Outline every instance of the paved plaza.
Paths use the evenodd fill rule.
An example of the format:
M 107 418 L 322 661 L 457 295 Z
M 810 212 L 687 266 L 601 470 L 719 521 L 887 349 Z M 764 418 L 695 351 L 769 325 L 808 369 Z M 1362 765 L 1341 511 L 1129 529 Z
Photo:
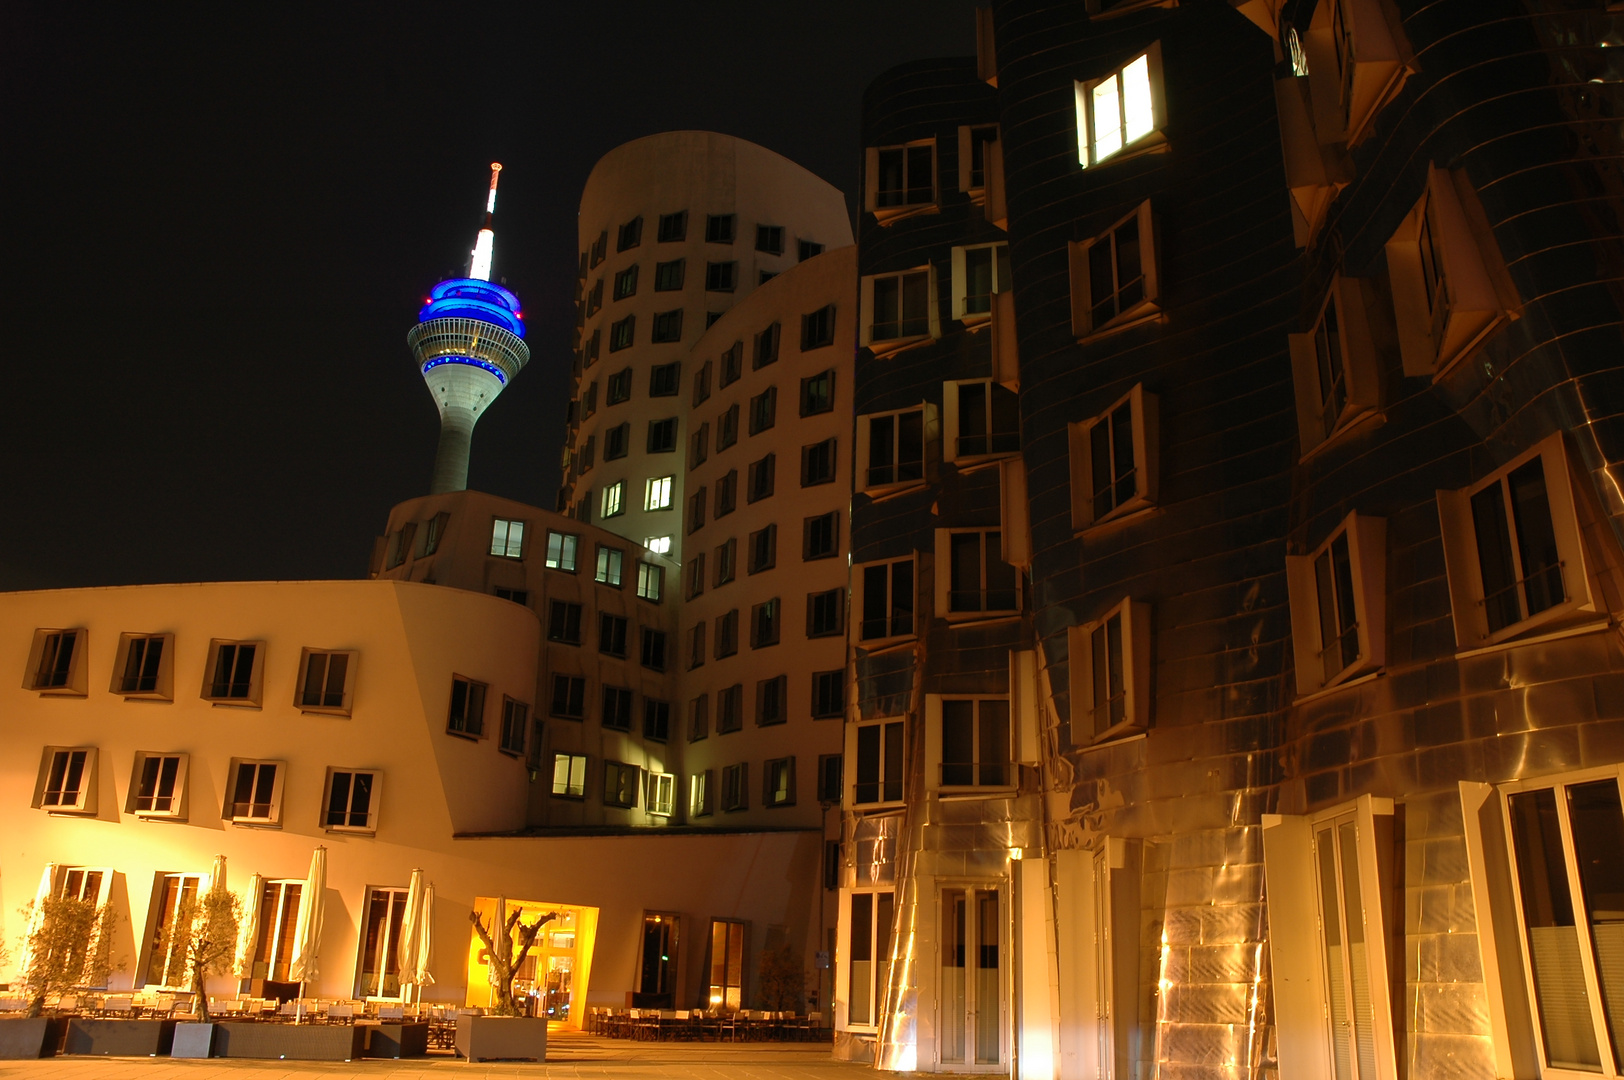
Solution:
M 556 1029 L 551 1035 L 546 1063 L 507 1062 L 472 1064 L 445 1055 L 400 1061 L 368 1060 L 353 1062 L 291 1062 L 236 1059 L 180 1060 L 165 1058 L 99 1058 L 64 1056 L 36 1061 L 0 1061 L 0 1078 L 22 1080 L 277 1080 L 312 1077 L 352 1077 L 356 1080 L 484 1080 L 488 1078 L 543 1078 L 550 1080 L 857 1080 L 873 1072 L 865 1066 L 831 1061 L 829 1044 L 637 1042 L 604 1038 Z

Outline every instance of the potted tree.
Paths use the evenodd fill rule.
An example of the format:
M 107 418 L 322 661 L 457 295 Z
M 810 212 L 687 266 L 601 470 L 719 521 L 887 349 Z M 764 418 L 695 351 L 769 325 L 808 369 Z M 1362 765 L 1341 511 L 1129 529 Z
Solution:
M 542 914 L 529 924 L 523 922 L 520 908 L 508 912 L 505 897 L 499 897 L 488 925 L 476 908 L 469 917 L 489 959 L 489 973 L 493 1002 L 490 1016 L 459 1015 L 456 1037 L 456 1050 L 469 1061 L 507 1059 L 545 1060 L 548 1019 L 524 1016 L 513 996 L 513 980 L 528 956 L 543 926 L 559 917 L 558 911 Z
M 174 1057 L 205 1058 L 211 1055 L 214 1025 L 210 1018 L 206 981 L 209 975 L 229 974 L 234 960 L 242 910 L 241 899 L 226 889 L 224 879 L 221 875 L 201 898 L 186 897 L 173 924 L 177 933 L 186 933 L 186 939 L 180 943 L 189 975 L 189 983 L 197 998 L 197 1021 L 177 1024 L 172 1051 Z
M 0 1058 L 33 1058 L 53 1056 L 61 1042 L 68 1022 L 63 1018 L 44 1016 L 47 999 L 82 986 L 104 986 L 112 969 L 111 956 L 116 917 L 110 904 L 98 907 L 94 900 L 46 895 L 25 905 L 20 912 L 27 927 L 23 939 L 22 981 L 28 989 L 28 1006 L 24 1017 L 0 1021 Z

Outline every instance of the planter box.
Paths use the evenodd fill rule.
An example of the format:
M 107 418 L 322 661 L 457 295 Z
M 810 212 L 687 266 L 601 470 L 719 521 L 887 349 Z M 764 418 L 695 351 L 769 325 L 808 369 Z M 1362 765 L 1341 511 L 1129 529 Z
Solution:
M 169 1055 L 174 1038 L 175 1020 L 111 1019 L 91 1019 L 75 1017 L 69 1020 L 64 1053 L 71 1055 L 156 1057 Z
M 365 1056 L 371 1058 L 401 1058 L 426 1056 L 427 1050 L 429 1024 L 409 1022 L 369 1023 L 362 1025 L 365 1032 Z
M 213 1022 L 186 1022 L 176 1024 L 171 1054 L 175 1058 L 207 1058 L 211 1056 L 215 1027 Z
M 455 1043 L 458 1054 L 470 1061 L 503 1060 L 545 1060 L 548 1020 L 543 1018 L 481 1016 L 463 1014 L 458 1016 Z
M 57 1017 L 0 1019 L 0 1059 L 35 1059 L 55 1056 L 62 1042 L 68 1025 L 68 1019 Z
M 215 1052 L 217 1057 L 292 1060 L 323 1060 L 348 1061 L 361 1058 L 365 1028 L 351 1025 L 222 1022 L 215 1025 Z

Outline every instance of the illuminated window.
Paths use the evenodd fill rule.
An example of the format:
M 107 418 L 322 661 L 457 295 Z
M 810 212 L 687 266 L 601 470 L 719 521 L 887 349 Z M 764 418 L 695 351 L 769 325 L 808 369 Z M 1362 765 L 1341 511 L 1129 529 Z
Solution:
M 306 711 L 338 712 L 348 716 L 351 707 L 350 678 L 356 653 L 305 649 L 300 663 L 300 682 L 296 702 L 298 707 Z
M 52 813 L 95 813 L 97 749 L 92 747 L 45 747 L 32 806 Z
M 672 774 L 650 772 L 648 777 L 647 810 L 650 815 L 670 817 L 674 812 L 674 800 L 676 776 Z
M 1068 637 L 1071 681 L 1071 740 L 1076 745 L 1085 745 L 1097 739 L 1144 729 L 1148 725 L 1150 684 L 1150 606 L 1124 599 L 1095 621 L 1070 629 Z
M 969 321 L 976 321 L 991 314 L 994 295 L 1012 289 L 1008 244 L 1000 243 L 967 247 L 957 247 L 952 250 L 953 318 Z
M 645 501 L 644 510 L 648 511 L 669 510 L 672 505 L 672 495 L 673 475 L 664 477 L 652 478 L 646 481 Z
M 235 759 L 231 761 L 224 817 L 234 823 L 265 825 L 280 825 L 281 805 L 286 763 L 278 761 Z
M 1069 425 L 1071 460 L 1073 528 L 1077 530 L 1148 507 L 1156 502 L 1158 471 L 1158 400 L 1137 385 L 1098 417 Z
M 624 554 L 621 550 L 600 545 L 597 549 L 595 581 L 618 588 L 622 583 L 622 570 Z
M 663 567 L 639 561 L 638 569 L 637 596 L 653 602 L 658 602 L 661 598 L 663 586 Z M 670 549 L 670 537 L 650 538 L 647 545 L 650 550 L 660 554 Z
M 690 775 L 689 815 L 692 817 L 708 816 L 713 812 L 712 771 L 707 769 Z
M 916 596 L 913 557 L 865 565 L 854 575 L 858 594 L 856 599 L 861 617 L 858 624 L 858 640 L 867 642 L 910 637 L 915 633 Z
M 492 538 L 489 553 L 494 556 L 516 559 L 522 558 L 525 522 L 503 519 L 493 519 Z
M 600 517 L 605 519 L 619 515 L 623 512 L 624 481 L 618 481 L 603 489 L 601 497 L 601 510 Z
M 1079 81 L 1075 84 L 1080 163 L 1086 168 L 1101 163 L 1127 148 L 1159 144 L 1164 123 L 1161 95 L 1161 63 L 1159 45 L 1153 44 L 1148 50 L 1136 56 L 1121 67 L 1097 80 Z
M 1148 200 L 1100 236 L 1089 240 L 1069 243 L 1072 331 L 1080 339 L 1114 326 L 1125 324 L 1159 311 L 1159 282 L 1153 219 Z
M 641 770 L 638 766 L 619 762 L 605 760 L 605 781 L 603 795 L 603 801 L 606 806 L 625 808 L 634 808 L 637 804 L 638 792 L 641 782 Z
M 862 295 L 864 303 L 864 332 L 861 344 L 882 349 L 934 336 L 932 271 L 927 267 L 900 273 L 863 278 Z
M 764 778 L 763 805 L 768 808 L 795 805 L 795 757 L 768 759 L 764 764 Z
M 547 554 L 545 564 L 547 568 L 574 572 L 576 568 L 576 555 L 578 543 L 578 535 L 549 531 Z
M 578 799 L 584 797 L 587 756 L 562 753 L 555 754 L 552 789 L 553 796 Z
M 484 734 L 483 713 L 488 688 L 486 684 L 454 675 L 449 706 L 447 732 L 477 739 Z
M 329 769 L 322 821 L 323 828 L 339 831 L 372 833 L 376 831 L 377 806 L 381 792 L 380 775 L 374 771 Z

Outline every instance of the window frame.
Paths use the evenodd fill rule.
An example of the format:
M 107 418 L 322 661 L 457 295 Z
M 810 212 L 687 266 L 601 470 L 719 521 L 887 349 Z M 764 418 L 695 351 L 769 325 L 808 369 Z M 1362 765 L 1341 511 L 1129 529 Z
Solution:
M 936 137 L 930 137 L 899 143 L 865 148 L 864 169 L 864 209 L 873 214 L 879 223 L 884 224 L 899 218 L 938 211 L 940 198 L 939 157 Z M 905 201 L 885 206 L 879 205 L 880 154 L 900 150 L 903 157 L 903 182 L 900 190 Z M 918 189 L 909 185 L 908 149 L 923 147 L 930 147 L 930 198 L 922 201 L 906 201 L 909 195 Z
M 477 741 L 487 738 L 487 729 L 483 719 L 490 688 L 488 683 L 453 673 L 451 690 L 448 697 L 446 733 L 460 738 Z M 456 701 L 456 688 L 458 683 L 466 684 L 469 688 L 464 694 L 463 712 L 460 718 L 455 711 Z M 473 715 L 470 699 L 474 687 L 479 687 L 477 715 Z M 468 723 L 473 719 L 473 727 Z
M 165 752 L 137 751 L 134 756 L 130 782 L 127 792 L 125 812 L 137 817 L 185 822 L 188 818 L 189 806 L 188 794 L 189 752 Z M 162 799 L 161 791 L 163 763 L 172 759 L 176 761 L 169 798 L 172 805 L 167 809 L 141 809 L 140 804 L 143 799 Z M 159 761 L 157 784 L 151 796 L 144 796 L 141 791 L 145 778 L 146 766 L 149 761 Z
M 235 826 L 280 828 L 282 823 L 283 799 L 288 763 L 284 760 L 231 757 L 228 769 L 221 817 Z M 267 814 L 263 816 L 236 813 L 237 804 L 234 798 L 237 787 L 241 769 L 248 766 L 257 769 L 267 766 L 275 767 Z M 250 811 L 257 803 L 249 802 Z
M 1124 597 L 1104 611 L 1098 618 L 1068 629 L 1068 660 L 1070 689 L 1069 738 L 1073 746 L 1086 746 L 1111 741 L 1147 730 L 1151 722 L 1151 609 L 1148 603 Z M 1098 707 L 1092 705 L 1098 674 L 1095 670 L 1092 641 L 1095 631 L 1105 631 L 1109 650 L 1109 622 L 1114 619 L 1120 620 L 1123 720 L 1102 726 L 1091 720 Z M 1091 721 L 1085 726 L 1079 723 L 1085 702 Z M 1118 695 L 1108 694 L 1106 702 L 1113 700 Z
M 547 530 L 547 553 L 545 561 L 545 568 L 573 574 L 577 572 L 580 534 L 568 533 L 551 529 Z M 556 555 L 553 542 L 554 536 L 559 539 Z
M 353 707 L 355 674 L 358 661 L 358 650 L 320 649 L 306 647 L 301 650 L 293 703 L 302 713 L 351 716 Z M 321 691 L 321 701 L 315 705 L 308 702 L 311 659 L 317 656 L 342 656 L 346 658 L 342 689 L 337 704 L 326 704 L 327 690 Z M 331 659 L 323 668 L 323 684 L 331 676 Z
M 41 628 L 35 630 L 30 654 L 25 668 L 24 689 L 46 696 L 86 696 L 88 692 L 87 670 L 88 629 L 79 628 Z M 66 669 L 61 671 L 57 662 L 63 641 L 71 641 Z
M 790 755 L 785 757 L 767 759 L 763 765 L 763 780 L 762 803 L 763 809 L 773 809 L 787 807 L 793 807 L 796 803 L 796 756 Z M 779 796 L 779 785 L 774 782 L 777 776 L 783 776 L 783 796 Z
M 1105 333 L 1126 329 L 1161 317 L 1159 282 L 1160 275 L 1158 234 L 1150 200 L 1146 199 L 1102 232 L 1090 239 L 1067 242 L 1070 277 L 1072 334 L 1077 340 L 1083 341 Z M 1118 230 L 1131 221 L 1137 222 L 1142 285 L 1140 298 L 1128 307 L 1118 306 L 1117 313 L 1095 325 L 1093 317 L 1091 252 L 1094 247 L 1104 242 L 1112 241 L 1113 298 L 1119 298 L 1124 289 L 1116 279 L 1119 271 L 1114 237 Z
M 133 633 L 127 632 L 120 635 L 110 683 L 109 692 L 127 699 L 173 701 L 173 683 L 174 633 Z M 159 642 L 156 670 L 150 673 L 152 684 L 151 689 L 141 689 L 141 683 L 148 678 L 146 659 L 152 643 Z M 141 647 L 138 670 L 134 678 L 134 687 L 128 685 L 132 678 L 129 671 L 131 655 L 139 643 Z
M 1138 383 L 1097 416 L 1068 424 L 1071 476 L 1071 507 L 1073 533 L 1080 533 L 1093 527 L 1129 517 L 1157 505 L 1159 486 L 1159 398 Z M 1116 413 L 1126 405 L 1129 409 L 1131 445 L 1135 463 L 1134 493 L 1128 498 L 1118 502 L 1107 513 L 1097 515 L 1093 487 L 1093 430 L 1101 424 L 1111 424 Z M 1107 447 L 1112 446 L 1113 432 L 1107 430 Z
M 991 320 L 996 295 L 1012 290 L 1009 248 L 1007 240 L 956 246 L 951 249 L 951 317 L 969 326 L 979 326 Z M 968 252 L 973 250 L 991 250 L 992 291 L 988 296 L 987 311 L 974 312 L 969 310 L 968 281 Z
M 382 771 L 374 768 L 354 768 L 329 766 L 326 771 L 318 820 L 320 828 L 329 833 L 343 833 L 357 835 L 376 835 L 378 829 L 379 807 L 382 791 Z M 332 801 L 334 778 L 341 773 L 351 776 L 349 796 L 352 801 L 354 794 L 354 776 L 367 775 L 372 777 L 365 824 L 333 824 L 330 819 L 333 812 Z M 353 810 L 345 809 L 346 817 L 353 816 Z
M 1381 669 L 1385 663 L 1386 626 L 1385 519 L 1355 512 L 1349 513 L 1311 553 L 1286 557 L 1288 596 L 1290 606 L 1297 689 L 1300 698 Z M 1326 656 L 1338 643 L 1325 644 L 1322 606 L 1326 599 L 1325 584 L 1318 582 L 1318 562 L 1323 558 L 1334 576 L 1336 541 L 1345 540 L 1355 620 L 1356 657 L 1334 671 L 1327 672 Z M 1332 582 L 1333 619 L 1339 622 L 1342 603 Z
M 211 639 L 204 670 L 204 677 L 200 698 L 218 706 L 257 708 L 261 707 L 267 645 L 264 640 L 217 639 Z M 254 646 L 254 654 L 246 694 L 239 696 L 216 696 L 213 692 L 218 684 L 213 674 L 218 668 L 219 654 L 222 647 L 236 647 Z M 238 685 L 234 681 L 227 686 Z
M 992 378 L 947 381 L 943 383 L 942 428 L 943 461 L 973 463 L 1006 459 L 1019 455 L 1021 440 L 1019 394 Z M 960 449 L 962 417 L 961 387 L 979 385 L 986 388 L 983 406 L 987 427 L 985 435 L 987 449 L 981 453 L 963 453 Z M 1001 432 L 993 430 L 997 411 L 993 399 L 1000 393 L 1012 395 L 1016 426 L 1013 432 Z M 995 440 L 1001 438 L 1008 439 L 1012 434 L 1014 441 L 1013 449 L 998 449 Z
M 857 417 L 855 444 L 856 489 L 859 493 L 878 494 L 904 491 L 926 486 L 932 475 L 930 448 L 939 436 L 940 428 L 936 407 L 927 401 L 916 405 L 888 411 L 864 414 Z M 871 481 L 873 440 L 872 427 L 875 420 L 893 419 L 891 468 L 897 476 L 889 481 L 875 482 Z M 920 414 L 919 477 L 902 479 L 900 417 L 916 412 Z
M 1359 281 L 1336 273 L 1306 333 L 1288 335 L 1300 441 L 1300 458 L 1305 460 L 1323 447 L 1336 443 L 1346 433 L 1380 408 L 1380 369 L 1366 316 L 1366 305 Z M 1327 429 L 1327 397 L 1319 343 L 1329 313 L 1335 325 L 1336 358 L 1341 367 L 1343 404 Z
M 527 546 L 528 522 L 521 519 L 508 519 L 492 516 L 492 535 L 489 556 L 518 561 L 522 561 L 526 554 Z M 518 527 L 518 541 L 516 546 L 513 538 L 514 526 Z M 497 535 L 498 525 L 505 525 L 499 541 Z M 500 543 L 502 550 L 497 550 Z
M 43 748 L 31 805 L 50 814 L 95 817 L 98 812 L 99 778 L 99 747 L 86 745 L 47 745 Z M 72 789 L 76 795 L 70 803 L 60 799 L 69 790 L 66 785 L 74 765 L 74 755 L 82 755 L 78 762 L 77 788 Z M 63 761 L 61 781 L 63 786 L 53 791 L 51 786 L 56 773 L 56 765 L 59 758 Z
M 870 650 L 917 638 L 924 613 L 920 603 L 918 566 L 916 552 L 905 556 L 853 565 L 851 575 L 852 605 L 852 642 L 859 648 Z M 872 621 L 866 617 L 869 598 L 868 570 L 885 568 L 886 614 L 884 620 L 886 633 L 873 636 L 865 636 L 866 624 Z M 911 606 L 909 610 L 909 630 L 896 634 L 897 607 L 895 601 L 895 565 L 909 564 Z
M 652 816 L 669 818 L 675 815 L 674 801 L 676 774 L 648 771 L 645 801 L 646 812 Z
M 935 538 L 935 615 L 950 622 L 961 622 L 1001 619 L 1015 616 L 1024 610 L 1024 581 L 1021 567 L 1005 558 L 1009 548 L 1005 541 L 1005 531 L 1001 526 L 937 528 Z M 976 591 L 983 606 L 973 610 L 954 610 L 952 599 L 954 594 L 969 591 L 952 589 L 952 563 L 953 537 L 976 533 L 982 537 L 978 547 L 979 587 Z M 1007 608 L 991 608 L 989 594 L 1003 591 L 989 588 L 988 535 L 1000 535 L 1000 564 L 1009 567 L 1014 576 L 1012 592 L 1015 606 Z
M 892 809 L 906 805 L 907 722 L 905 717 L 900 715 L 861 719 L 847 726 L 844 740 L 846 757 L 852 764 L 843 781 L 843 809 L 855 813 Z M 880 733 L 875 741 L 873 798 L 864 798 L 858 788 L 868 786 L 862 781 L 864 749 L 862 745 L 866 740 L 862 732 L 876 730 Z M 891 746 L 889 740 L 894 730 L 898 745 Z
M 586 773 L 589 759 L 587 755 L 556 751 L 554 752 L 553 778 L 550 790 L 551 797 L 584 801 L 586 792 Z M 560 764 L 564 764 L 563 790 L 560 790 Z
M 1014 704 L 1009 694 L 926 694 L 926 790 L 962 794 L 1004 793 L 1014 790 L 1018 786 L 1019 768 L 1017 720 Z M 945 737 L 945 702 L 972 701 L 972 761 L 947 763 L 943 760 Z M 1005 707 L 1006 753 L 1002 761 L 987 756 L 981 739 L 984 734 L 981 702 L 1002 702 Z M 973 781 L 967 784 L 944 782 L 945 769 L 950 765 L 969 767 Z M 983 783 L 989 769 L 1003 769 L 1003 782 Z
M 1126 160 L 1139 155 L 1166 149 L 1167 142 L 1164 132 L 1167 122 L 1163 67 L 1159 40 L 1096 78 L 1074 82 L 1079 165 L 1085 170 L 1097 168 L 1108 162 Z M 1130 140 L 1127 136 L 1125 77 L 1128 70 L 1142 59 L 1146 61 L 1146 67 L 1150 128 Z M 1109 81 L 1115 81 L 1119 113 L 1115 130 L 1122 141 L 1117 147 L 1101 155 L 1098 148 L 1098 133 L 1094 107 L 1095 89 Z
M 525 757 L 531 709 L 530 704 L 503 694 L 502 699 L 502 711 L 497 746 L 499 752 L 517 758 Z
M 941 329 L 936 269 L 933 262 L 889 272 L 864 276 L 860 283 L 860 344 L 877 357 L 885 356 L 941 337 Z M 874 337 L 876 283 L 895 279 L 897 283 L 898 297 L 897 337 L 879 338 Z M 926 306 L 923 332 L 903 335 L 902 328 L 912 320 L 907 318 L 902 308 L 904 280 L 922 273 L 926 275 Z

